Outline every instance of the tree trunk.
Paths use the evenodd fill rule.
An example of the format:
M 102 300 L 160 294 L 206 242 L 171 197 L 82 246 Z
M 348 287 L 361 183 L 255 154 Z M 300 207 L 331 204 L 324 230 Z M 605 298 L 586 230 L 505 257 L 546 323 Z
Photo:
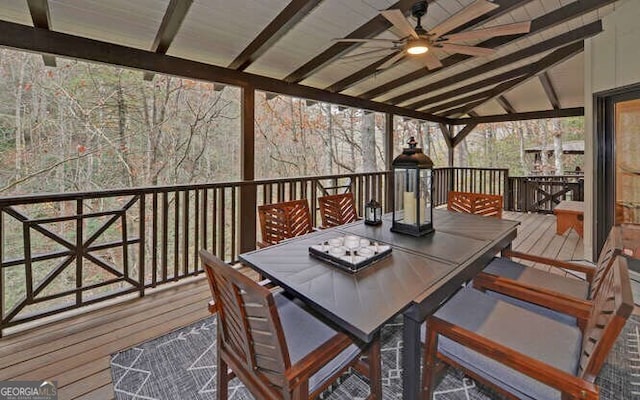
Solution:
M 15 159 L 15 178 L 17 179 L 22 176 L 22 162 L 24 150 L 24 141 L 22 125 L 22 99 L 24 87 L 24 79 L 25 69 L 27 61 L 27 57 L 23 53 L 21 61 L 18 83 L 16 88 L 15 107 L 15 152 L 16 150 Z
M 554 144 L 555 166 L 555 175 L 564 175 L 563 160 L 562 132 L 561 127 L 560 120 L 556 119 L 553 124 L 554 128 Z
M 363 117 L 363 127 L 361 137 L 362 145 L 363 167 L 363 172 L 372 172 L 376 171 L 376 156 L 375 149 L 376 151 L 375 130 L 375 113 L 372 112 L 366 113 Z

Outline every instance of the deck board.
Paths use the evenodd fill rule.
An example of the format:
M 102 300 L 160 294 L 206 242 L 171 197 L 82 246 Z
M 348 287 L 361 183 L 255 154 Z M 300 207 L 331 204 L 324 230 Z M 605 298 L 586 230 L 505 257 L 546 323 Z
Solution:
M 10 334 L 0 340 L 0 380 L 11 379 L 45 379 L 58 381 L 60 399 L 111 399 L 114 395 L 110 369 L 110 358 L 112 354 L 170 332 L 177 328 L 193 323 L 207 316 L 207 302 L 210 298 L 209 287 L 202 276 L 185 282 L 158 289 L 142 298 L 131 299 L 83 314 L 21 332 Z M 517 238 L 513 244 L 514 250 L 529 252 L 542 256 L 566 260 L 582 258 L 582 240 L 572 230 L 561 236 L 555 234 L 555 217 L 551 215 L 528 214 L 505 212 L 503 218 L 521 221 Z

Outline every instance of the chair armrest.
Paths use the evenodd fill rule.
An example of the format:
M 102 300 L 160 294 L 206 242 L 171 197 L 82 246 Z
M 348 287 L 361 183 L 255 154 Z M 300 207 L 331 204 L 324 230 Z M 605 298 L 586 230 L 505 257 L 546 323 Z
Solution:
M 591 283 L 596 269 L 595 267 L 578 264 L 544 257 L 523 253 L 511 250 L 503 250 L 502 255 L 511 258 L 517 258 L 538 263 L 540 263 L 556 267 L 575 271 L 585 273 L 587 281 Z
M 514 350 L 461 327 L 432 316 L 427 321 L 427 328 L 429 332 L 433 331 L 465 346 L 487 357 L 495 360 L 536 380 L 569 395 L 573 398 L 598 400 L 598 390 L 596 385 Z M 445 358 L 447 357 L 438 352 L 438 357 Z
M 258 241 L 257 243 L 256 241 L 256 246 L 258 249 L 263 248 L 265 248 L 271 246 L 271 244 L 260 241 Z
M 217 305 L 214 300 L 210 300 L 208 303 L 208 310 L 211 314 L 215 314 L 217 311 Z
M 289 381 L 297 380 L 299 382 L 307 380 L 329 362 L 354 342 L 344 333 L 337 333 L 323 344 L 307 355 L 289 368 L 285 373 Z
M 590 301 L 569 296 L 540 287 L 529 285 L 507 278 L 490 274 L 485 272 L 481 272 L 474 278 L 473 283 L 474 288 L 481 290 L 490 290 L 527 302 L 539 305 L 555 311 L 575 317 L 584 324 L 589 317 L 592 306 Z

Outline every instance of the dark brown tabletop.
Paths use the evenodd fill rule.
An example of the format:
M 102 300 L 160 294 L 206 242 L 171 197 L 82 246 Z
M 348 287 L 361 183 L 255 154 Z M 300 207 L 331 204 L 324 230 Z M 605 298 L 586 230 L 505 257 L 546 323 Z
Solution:
M 388 215 L 383 218 L 383 225 L 376 227 L 366 226 L 362 221 L 292 239 L 277 245 L 240 255 L 241 260 L 302 300 L 326 318 L 363 341 L 370 342 L 385 323 L 399 313 L 403 313 L 403 399 L 417 399 L 420 392 L 420 326 L 428 315 L 434 312 L 440 304 L 457 291 L 463 283 L 473 278 L 499 251 L 509 247 L 516 234 L 518 222 L 451 212 L 444 210 L 434 210 L 434 233 L 420 238 L 390 232 L 391 221 Z M 309 255 L 308 246 L 321 243 L 334 236 L 352 234 L 392 245 L 392 255 L 354 274 L 342 270 Z
M 326 262 L 309 255 L 308 247 L 344 234 L 334 230 L 328 230 L 312 234 L 263 249 L 240 255 L 241 260 L 250 265 L 262 274 L 309 304 L 328 319 L 360 339 L 367 342 L 371 341 L 378 329 L 404 309 L 428 287 L 439 281 L 453 270 L 455 265 L 398 248 L 394 248 L 389 256 L 355 273 L 346 272 Z

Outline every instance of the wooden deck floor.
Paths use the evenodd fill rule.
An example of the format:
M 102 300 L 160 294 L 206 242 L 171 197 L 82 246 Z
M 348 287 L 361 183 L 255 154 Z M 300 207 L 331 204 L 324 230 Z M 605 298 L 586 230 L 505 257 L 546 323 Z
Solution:
M 157 337 L 206 317 L 208 313 L 206 305 L 211 296 L 204 277 L 200 277 L 169 287 L 157 289 L 143 298 L 132 299 L 87 313 L 10 335 L 0 339 L 0 380 L 57 380 L 60 399 L 113 399 L 113 387 L 109 363 L 111 354 Z M 573 230 L 562 236 L 555 235 L 555 217 L 551 215 L 507 213 L 502 217 L 521 221 L 517 238 L 514 243 L 514 249 L 565 260 L 582 260 L 582 241 Z

